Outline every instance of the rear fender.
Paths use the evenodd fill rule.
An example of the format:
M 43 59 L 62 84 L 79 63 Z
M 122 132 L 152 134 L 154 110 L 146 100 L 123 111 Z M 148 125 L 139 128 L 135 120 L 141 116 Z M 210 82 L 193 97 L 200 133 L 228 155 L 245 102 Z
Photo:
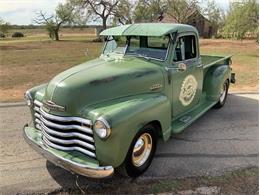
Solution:
M 219 65 L 221 66 L 216 66 L 210 67 L 206 74 L 204 79 L 203 90 L 207 94 L 207 98 L 214 101 L 218 101 L 221 91 L 222 86 L 226 79 L 230 81 L 231 73 L 231 69 L 229 65 Z

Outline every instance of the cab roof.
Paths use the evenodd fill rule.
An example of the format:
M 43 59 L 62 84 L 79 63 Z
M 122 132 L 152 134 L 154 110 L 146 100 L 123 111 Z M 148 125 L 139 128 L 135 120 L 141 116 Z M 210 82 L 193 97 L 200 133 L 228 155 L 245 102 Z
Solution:
M 137 23 L 139 24 L 134 24 L 124 25 L 107 29 L 101 32 L 100 35 L 105 36 L 162 36 L 170 34 L 178 31 L 179 32 L 193 32 L 197 33 L 197 31 L 195 27 L 188 25 L 182 24 L 162 23 Z

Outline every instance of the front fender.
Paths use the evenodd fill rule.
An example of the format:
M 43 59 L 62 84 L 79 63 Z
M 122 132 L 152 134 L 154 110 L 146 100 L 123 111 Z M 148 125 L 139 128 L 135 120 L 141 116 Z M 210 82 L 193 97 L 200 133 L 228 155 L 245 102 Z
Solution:
M 46 82 L 45 84 L 44 84 L 37 86 L 34 87 L 28 90 L 33 99 L 37 99 L 37 100 L 41 101 L 44 95 L 47 84 Z
M 36 100 L 42 101 L 44 95 L 45 89 L 47 85 L 48 84 L 41 84 L 43 85 L 36 86 L 28 90 L 33 100 L 38 99 Z M 35 120 L 34 111 L 35 113 L 33 106 L 32 107 L 31 105 L 30 110 L 32 117 L 33 121 L 32 119 L 33 123 Z
M 224 81 L 228 79 L 230 80 L 231 74 L 231 70 L 230 66 L 226 65 L 221 65 L 219 66 L 214 66 L 209 68 L 211 69 L 208 70 L 204 79 L 204 82 L 203 91 L 205 91 L 207 95 L 207 98 L 214 101 L 218 101 L 220 95 L 222 84 L 223 86 Z
M 101 116 L 106 119 L 109 123 L 111 127 L 112 131 L 110 136 L 106 141 L 102 140 L 94 133 L 95 144 L 96 150 L 96 156 L 100 163 L 104 165 L 108 164 L 117 167 L 123 163 L 131 143 L 134 137 L 141 128 L 146 124 L 152 121 L 158 121 L 161 125 L 162 135 L 165 140 L 170 137 L 171 129 L 171 109 L 170 102 L 166 96 L 158 93 L 159 94 L 149 94 L 129 97 L 123 99 L 110 101 L 96 106 L 89 107 L 84 110 L 84 115 L 89 118 L 94 121 Z

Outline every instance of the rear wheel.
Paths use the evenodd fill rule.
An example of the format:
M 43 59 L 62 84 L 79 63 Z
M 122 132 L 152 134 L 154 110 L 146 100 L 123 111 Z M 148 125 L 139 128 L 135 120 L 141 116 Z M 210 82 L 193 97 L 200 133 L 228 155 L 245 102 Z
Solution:
M 224 106 L 224 104 L 225 104 L 228 93 L 229 86 L 229 82 L 227 79 L 222 86 L 219 99 L 218 103 L 213 107 L 217 109 L 218 109 Z
M 156 129 L 154 126 L 150 125 L 145 125 L 135 137 L 132 142 L 125 160 L 123 164 L 118 168 L 119 173 L 125 176 L 136 177 L 137 177 L 147 170 L 151 163 L 155 152 L 156 150 L 157 138 L 156 133 Z

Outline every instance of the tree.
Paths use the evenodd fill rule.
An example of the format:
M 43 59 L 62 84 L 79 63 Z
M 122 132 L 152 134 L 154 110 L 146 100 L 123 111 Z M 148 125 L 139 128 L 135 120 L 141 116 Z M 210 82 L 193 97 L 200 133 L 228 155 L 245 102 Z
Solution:
M 216 4 L 215 0 L 207 0 L 206 5 L 206 6 L 202 11 L 204 16 L 206 16 L 214 27 L 217 29 L 221 26 L 223 25 L 224 21 L 224 14 L 222 9 Z
M 0 32 L 5 35 L 7 35 L 8 32 L 11 27 L 9 23 L 7 22 L 6 22 L 0 18 Z
M 125 24 L 130 24 L 134 22 L 134 20 L 133 11 L 135 6 L 133 1 L 125 0 L 120 0 L 115 8 L 114 12 L 113 10 L 114 22 L 117 23 L 117 22 L 124 25 Z
M 166 10 L 167 4 L 166 5 L 166 0 L 139 0 L 136 7 L 134 11 L 134 18 L 135 22 L 151 22 L 158 21 L 161 16 L 163 15 Z
M 199 10 L 198 4 L 198 0 L 167 0 L 168 7 L 166 13 L 168 16 L 175 20 L 175 22 L 180 23 L 187 23 L 188 19 L 190 13 L 195 10 Z
M 256 35 L 258 39 L 259 11 L 259 6 L 257 1 L 255 0 L 240 0 L 242 1 L 237 1 L 230 4 L 230 10 L 228 13 L 225 24 L 223 30 L 223 35 L 228 38 L 231 37 L 239 39 L 244 39 L 247 33 L 256 34 Z
M 60 27 L 65 24 L 69 24 L 73 23 L 75 18 L 76 18 L 77 12 L 76 13 L 74 7 L 69 4 L 59 4 L 56 9 L 55 14 L 50 16 L 47 16 L 47 14 L 40 11 L 37 16 L 34 20 L 37 24 L 45 25 L 45 27 L 48 33 L 50 38 L 55 40 L 58 41 L 59 41 L 59 35 Z
M 70 0 L 70 3 L 75 6 L 81 9 L 85 9 L 88 16 L 96 16 L 102 20 L 102 26 L 103 30 L 107 28 L 107 21 L 109 17 L 114 15 L 114 12 L 119 2 L 119 0 L 113 0 L 115 1 L 107 0 Z

